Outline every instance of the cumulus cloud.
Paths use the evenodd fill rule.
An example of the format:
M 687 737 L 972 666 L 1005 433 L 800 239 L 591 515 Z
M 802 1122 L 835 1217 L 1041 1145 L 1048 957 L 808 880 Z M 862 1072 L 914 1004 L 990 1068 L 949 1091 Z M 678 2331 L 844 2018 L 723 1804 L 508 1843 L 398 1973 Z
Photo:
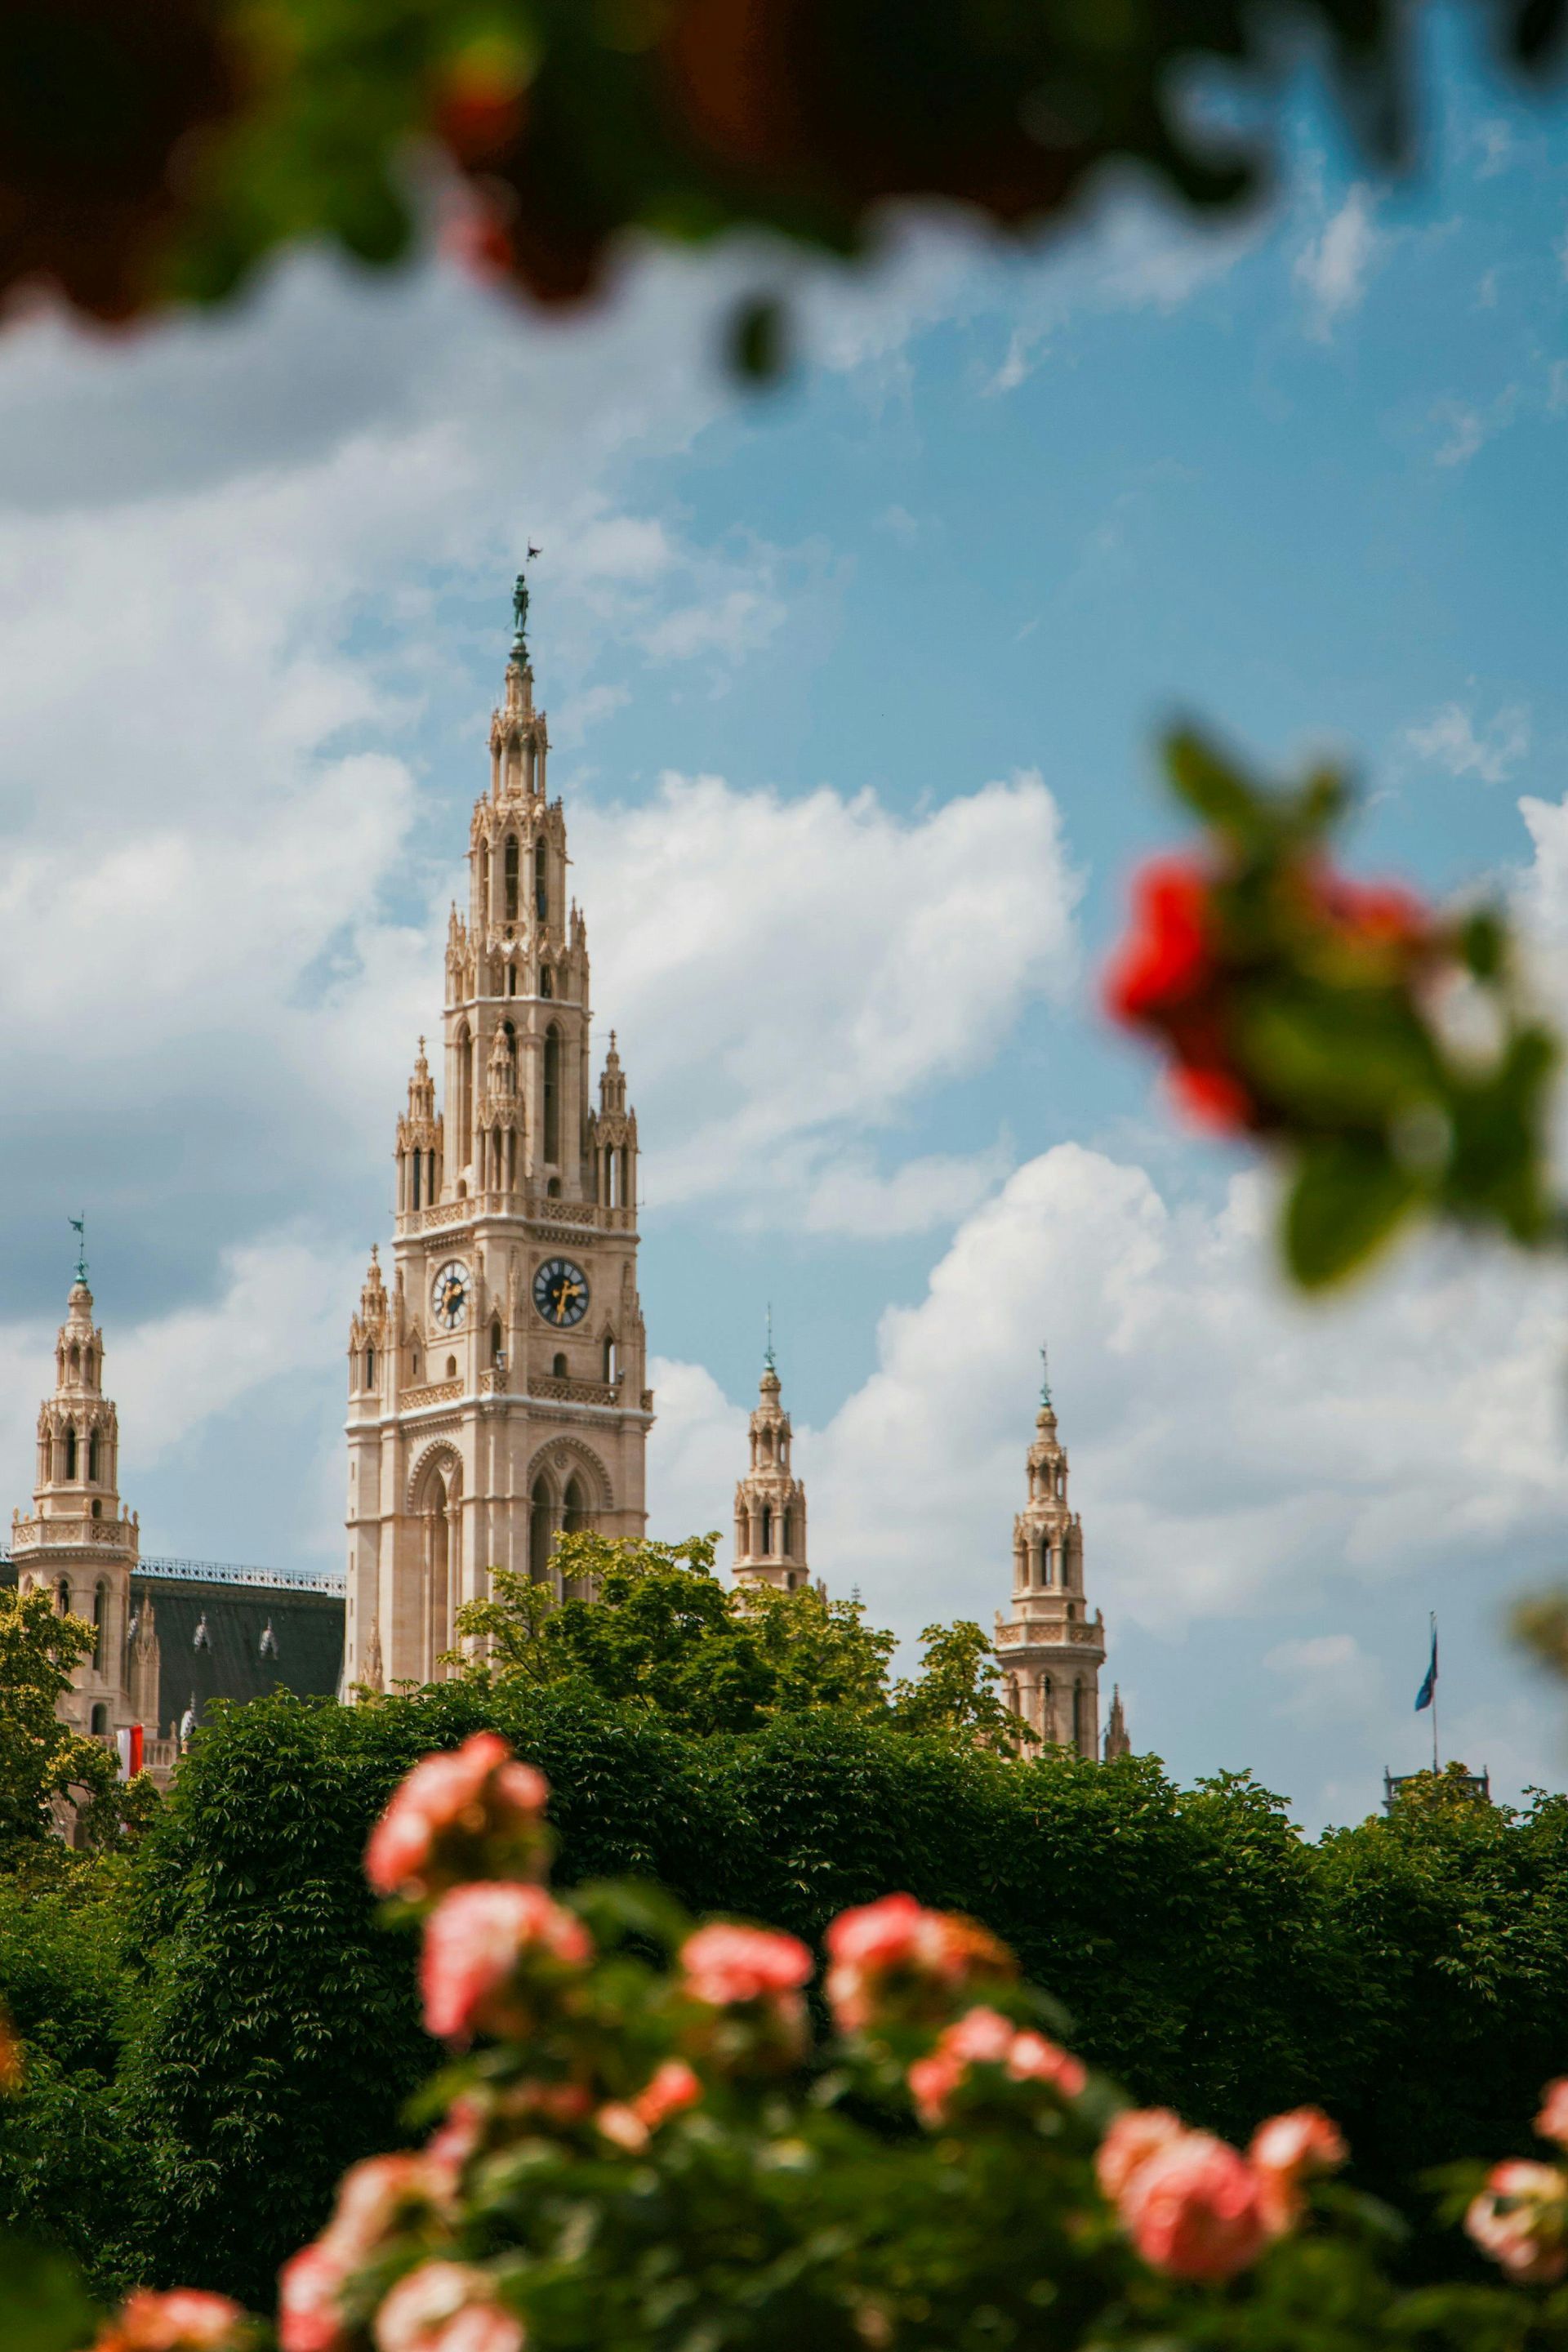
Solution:
M 1374 225 L 1375 201 L 1364 183 L 1352 186 L 1341 205 L 1298 256 L 1294 274 L 1310 299 L 1310 331 L 1321 340 L 1329 340 L 1338 321 L 1363 300 L 1368 274 L 1380 240 Z
M 873 1180 L 857 1136 L 891 1124 L 934 1083 L 985 1063 L 1031 999 L 1061 994 L 1075 970 L 1074 911 L 1081 885 L 1065 848 L 1058 803 L 1037 772 L 958 794 L 923 816 L 904 821 L 869 791 L 847 796 L 825 787 L 800 798 L 737 790 L 720 778 L 666 776 L 656 797 L 637 806 L 586 806 L 574 817 L 574 847 L 593 918 L 596 1000 L 621 1025 L 639 1114 L 647 1110 L 649 1195 L 663 1206 L 702 1199 L 807 1222 L 818 1230 L 864 1231 L 881 1215 L 910 1231 L 916 1187 Z M 990 1157 L 930 1168 L 925 1223 L 970 1203 Z
M 1504 783 L 1531 747 L 1531 712 L 1522 705 L 1505 706 L 1479 726 L 1473 709 L 1451 700 L 1434 712 L 1430 719 L 1406 730 L 1405 740 L 1423 758 L 1436 762 L 1456 777 L 1473 772 L 1487 783 Z

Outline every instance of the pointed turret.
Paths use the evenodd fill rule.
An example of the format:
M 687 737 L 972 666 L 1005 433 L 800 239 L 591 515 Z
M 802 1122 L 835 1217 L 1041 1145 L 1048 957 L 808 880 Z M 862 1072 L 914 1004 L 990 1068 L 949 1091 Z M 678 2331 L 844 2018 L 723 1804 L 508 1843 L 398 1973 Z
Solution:
M 1113 1685 L 1113 1696 L 1103 1742 L 1103 1759 L 1108 1762 L 1130 1753 L 1131 1745 L 1118 1686 Z
M 768 1586 L 785 1592 L 804 1589 L 809 1582 L 806 1540 L 806 1504 L 804 1486 L 794 1476 L 791 1462 L 793 1434 L 789 1416 L 781 1404 L 781 1388 L 770 1336 L 757 1402 L 750 1420 L 750 1468 L 736 1486 L 734 1577 L 742 1586 Z
M 1100 1753 L 1098 1675 L 1105 1654 L 1103 1620 L 1098 1612 L 1090 1618 L 1084 1597 L 1082 1526 L 1068 1502 L 1068 1457 L 1062 1444 L 1047 1376 L 1043 1383 L 1034 1440 L 1026 1455 L 1027 1500 L 1014 1525 L 1014 1588 L 1010 1611 L 997 1612 L 995 1640 L 1006 1703 L 1048 1744 L 1070 1748 L 1089 1760 Z
M 626 1082 L 617 1048 L 616 1032 L 612 1030 L 599 1087 L 599 1108 L 588 1119 L 588 1150 L 596 1201 L 611 1211 L 623 1211 L 626 1224 L 634 1223 L 637 1195 L 637 1136 L 636 1113 L 626 1108 Z
M 104 1337 L 93 1319 L 93 1297 L 79 1269 L 57 1339 L 55 1391 L 41 1403 L 37 1424 L 37 1479 L 31 1517 L 13 1516 L 11 1549 L 21 1587 L 52 1591 L 60 1608 L 89 1620 L 95 1627 L 95 1648 L 73 1677 L 73 1689 L 61 1702 L 61 1715 L 77 1728 L 110 1736 L 133 1719 L 122 1684 L 123 1653 L 130 1619 L 130 1574 L 138 1559 L 139 1531 L 136 1517 L 123 1514 L 118 1489 L 118 1422 L 115 1403 L 102 1392 Z

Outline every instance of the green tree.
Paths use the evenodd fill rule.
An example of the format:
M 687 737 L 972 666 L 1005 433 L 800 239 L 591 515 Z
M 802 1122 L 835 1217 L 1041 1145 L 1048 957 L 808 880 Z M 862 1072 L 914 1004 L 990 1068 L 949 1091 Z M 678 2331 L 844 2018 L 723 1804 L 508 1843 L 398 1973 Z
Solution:
M 898 1684 L 894 1702 L 896 1719 L 910 1731 L 941 1733 L 983 1744 L 1012 1758 L 1038 1744 L 1035 1731 L 1005 1706 L 996 1692 L 1001 1677 L 993 1644 L 981 1627 L 973 1621 L 958 1620 L 950 1625 L 933 1624 L 921 1630 L 922 1664 L 917 1679 Z
M 47 1592 L 0 1590 L 0 1867 L 45 1844 L 54 1826 L 53 1801 L 66 1796 L 83 1808 L 91 1831 L 100 1831 L 113 1817 L 118 1760 L 102 1743 L 71 1729 L 58 1717 L 58 1701 L 71 1689 L 72 1671 L 92 1650 L 96 1633 L 87 1620 L 59 1612 Z
M 888 1664 L 896 1637 L 867 1625 L 860 1601 L 830 1602 L 815 1591 L 727 1591 L 712 1572 L 717 1536 L 694 1537 L 675 1544 L 582 1532 L 563 1533 L 552 1559 L 569 1596 L 557 1607 L 547 1588 L 510 1570 L 491 1570 L 492 1597 L 462 1606 L 456 1629 L 466 1648 L 448 1654 L 467 1676 L 481 1684 L 516 1679 L 541 1684 L 577 1678 L 605 1697 L 651 1708 L 680 1729 L 700 1734 L 755 1730 L 771 1714 L 819 1705 L 846 1706 L 860 1712 L 886 1712 Z

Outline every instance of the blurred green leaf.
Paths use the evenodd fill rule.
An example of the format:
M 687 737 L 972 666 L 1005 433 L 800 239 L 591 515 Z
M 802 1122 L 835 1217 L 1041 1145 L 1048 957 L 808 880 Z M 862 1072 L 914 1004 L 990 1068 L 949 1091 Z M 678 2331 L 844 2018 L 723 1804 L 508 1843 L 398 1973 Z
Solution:
M 1403 1168 L 1376 1141 L 1335 1137 L 1306 1146 L 1286 1205 L 1284 1233 L 1287 1263 L 1295 1279 L 1306 1288 L 1319 1288 L 1344 1276 L 1383 1246 L 1424 1195 L 1420 1180 Z
M 0 2235 L 0 2345 L 5 2352 L 78 2352 L 94 2332 L 97 2315 L 83 2289 L 75 2268 L 63 2254 Z

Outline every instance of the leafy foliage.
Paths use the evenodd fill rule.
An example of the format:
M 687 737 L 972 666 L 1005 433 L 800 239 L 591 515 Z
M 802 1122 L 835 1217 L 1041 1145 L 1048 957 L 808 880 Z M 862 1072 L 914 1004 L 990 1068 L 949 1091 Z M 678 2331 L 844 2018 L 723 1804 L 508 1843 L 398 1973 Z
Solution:
M 72 1669 L 91 1652 L 95 1635 L 88 1621 L 58 1612 L 47 1592 L 0 1588 L 0 1864 L 48 1838 L 54 1819 L 51 1800 L 68 1795 L 89 1811 L 96 1801 L 100 1816 L 112 1813 L 110 1796 L 117 1780 L 117 1759 L 101 1743 L 70 1729 L 56 1715 L 57 1701 L 70 1690 Z
M 1344 778 L 1324 768 L 1288 793 L 1259 790 L 1210 742 L 1179 732 L 1165 746 L 1171 786 L 1206 831 L 1200 855 L 1151 866 L 1140 880 L 1140 924 L 1108 982 L 1111 1010 L 1160 1039 L 1180 1107 L 1214 1129 L 1264 1138 L 1289 1172 L 1281 1234 L 1287 1267 L 1303 1288 L 1322 1287 L 1361 1266 L 1419 1216 L 1445 1219 L 1531 1247 L 1562 1243 L 1568 1225 L 1547 1184 L 1545 1134 L 1550 1087 L 1561 1057 L 1557 1039 L 1527 1004 L 1503 915 L 1485 908 L 1443 916 L 1394 887 L 1356 885 L 1329 869 L 1324 844 L 1349 804 Z
M 826 1705 L 885 1717 L 889 1707 L 887 1675 L 896 1637 L 867 1624 L 859 1601 L 832 1601 L 814 1591 L 728 1590 L 713 1577 L 716 1535 L 672 1544 L 574 1531 L 558 1536 L 552 1559 L 568 1598 L 556 1606 L 549 1590 L 511 1570 L 491 1570 L 492 1598 L 463 1604 L 456 1619 L 462 1647 L 447 1661 L 480 1686 L 516 1678 L 538 1684 L 578 1680 L 603 1696 L 653 1710 L 666 1722 L 693 1734 L 754 1731 L 771 1716 Z M 930 1655 L 920 1684 L 901 1686 L 898 1719 L 964 1736 L 1008 1737 L 1000 1706 L 987 1705 L 990 1646 L 977 1626 L 951 1629 L 958 1646 L 950 1655 L 949 1629 L 929 1628 Z
M 411 156 L 436 157 L 467 198 L 462 246 L 475 262 L 547 303 L 576 300 L 600 281 L 616 241 L 631 229 L 687 241 L 753 227 L 836 253 L 863 248 L 888 198 L 944 198 L 1019 233 L 1058 219 L 1112 158 L 1133 160 L 1190 205 L 1235 208 L 1267 180 L 1267 152 L 1194 121 L 1177 86 L 1195 65 L 1239 68 L 1256 84 L 1279 77 L 1292 49 L 1270 17 L 1238 0 L 1162 0 L 1161 6 L 1086 7 L 1078 0 L 169 0 L 131 10 L 101 0 L 0 9 L 0 292 L 42 277 L 96 316 L 122 317 L 167 297 L 225 298 L 281 244 L 324 238 L 373 266 L 401 258 L 415 235 Z M 1408 147 L 1414 25 L 1396 0 L 1294 0 L 1286 20 L 1321 39 L 1348 114 L 1367 148 L 1386 162 Z M 1563 0 L 1485 0 L 1498 44 L 1518 63 L 1541 68 L 1561 40 Z M 777 359 L 778 311 L 766 293 L 744 304 L 736 321 L 736 356 L 761 372 Z
M 1002 1755 L 1016 1755 L 1037 1741 L 1037 1736 L 996 1696 L 1001 1678 L 992 1643 L 976 1622 L 960 1620 L 950 1625 L 930 1625 L 921 1631 L 922 1669 L 919 1681 L 900 1683 L 896 1701 L 897 1718 L 911 1731 L 943 1731 L 983 1741 Z

